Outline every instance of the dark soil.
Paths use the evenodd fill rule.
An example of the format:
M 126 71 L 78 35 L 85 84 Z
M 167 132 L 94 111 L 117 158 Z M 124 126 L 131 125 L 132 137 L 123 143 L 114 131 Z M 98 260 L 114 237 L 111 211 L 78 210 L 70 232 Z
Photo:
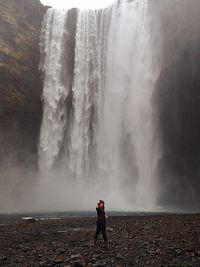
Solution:
M 68 218 L 60 220 L 31 221 L 27 222 L 22 221 L 14 224 L 0 225 L 0 266 L 36 266 L 93 266 L 163 266 L 183 266 L 187 267 L 192 266 L 200 267 L 200 213 L 193 215 L 166 215 L 119 217 L 109 217 L 107 223 L 107 232 L 109 240 L 108 248 L 105 247 L 102 237 L 99 237 L 96 247 L 93 246 L 93 235 L 94 237 L 96 218 Z

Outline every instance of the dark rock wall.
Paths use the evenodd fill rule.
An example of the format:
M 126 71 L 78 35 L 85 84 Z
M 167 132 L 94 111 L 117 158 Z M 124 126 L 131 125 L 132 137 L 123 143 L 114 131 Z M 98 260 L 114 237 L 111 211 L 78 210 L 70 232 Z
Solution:
M 43 18 L 46 8 L 41 4 L 39 0 L 0 0 L 0 96 L 0 160 L 0 165 L 4 168 L 11 159 L 19 164 L 25 165 L 29 165 L 35 164 L 37 149 L 37 143 L 42 115 L 42 103 L 41 99 L 42 89 L 42 83 L 38 69 L 40 55 L 39 50 L 39 37 Z
M 200 2 L 197 0 L 191 0 L 189 3 L 187 0 L 177 1 L 173 2 L 155 1 L 156 6 L 153 6 L 160 30 L 160 37 L 162 40 L 162 47 L 161 72 L 157 84 L 157 88 L 154 97 L 154 101 L 157 137 L 160 141 L 161 155 L 158 166 L 159 172 L 160 197 L 159 202 L 165 204 L 188 208 L 199 208 L 200 198 L 200 99 L 200 22 L 199 18 Z

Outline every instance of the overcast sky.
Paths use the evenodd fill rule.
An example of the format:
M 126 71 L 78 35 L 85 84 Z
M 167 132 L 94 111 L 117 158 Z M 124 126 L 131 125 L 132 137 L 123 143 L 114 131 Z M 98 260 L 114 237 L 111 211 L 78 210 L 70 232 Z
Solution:
M 53 6 L 54 7 L 64 9 L 75 7 L 86 9 L 95 9 L 104 7 L 108 6 L 114 2 L 116 0 L 41 0 L 41 2 L 45 5 Z

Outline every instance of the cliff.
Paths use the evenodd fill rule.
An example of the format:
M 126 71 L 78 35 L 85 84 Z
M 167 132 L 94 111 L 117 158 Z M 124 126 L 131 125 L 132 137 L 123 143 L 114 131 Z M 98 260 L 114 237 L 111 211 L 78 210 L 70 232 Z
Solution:
M 0 154 L 1 164 L 5 163 L 3 159 L 13 158 L 18 161 L 30 163 L 30 159 L 25 156 L 30 153 L 23 153 L 32 151 L 31 158 L 36 152 L 36 144 L 39 133 L 40 124 L 42 115 L 42 103 L 41 99 L 42 87 L 42 83 L 38 69 L 40 55 L 39 50 L 39 37 L 43 18 L 46 8 L 41 4 L 39 0 L 0 0 L 0 92 L 1 96 L 0 101 Z

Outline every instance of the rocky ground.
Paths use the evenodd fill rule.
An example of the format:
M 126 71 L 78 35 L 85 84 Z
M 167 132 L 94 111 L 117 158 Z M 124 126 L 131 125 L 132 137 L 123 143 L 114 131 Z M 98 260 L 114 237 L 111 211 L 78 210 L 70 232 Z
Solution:
M 156 215 L 143 216 L 109 217 L 107 224 L 107 231 L 109 239 L 109 245 L 107 249 L 104 245 L 103 241 L 100 237 L 97 244 L 94 248 L 92 241 L 95 229 L 95 218 L 69 218 L 56 220 L 22 221 L 0 226 L 0 266 L 50 266 L 117 266 L 186 266 L 200 266 L 200 214 L 194 215 Z

